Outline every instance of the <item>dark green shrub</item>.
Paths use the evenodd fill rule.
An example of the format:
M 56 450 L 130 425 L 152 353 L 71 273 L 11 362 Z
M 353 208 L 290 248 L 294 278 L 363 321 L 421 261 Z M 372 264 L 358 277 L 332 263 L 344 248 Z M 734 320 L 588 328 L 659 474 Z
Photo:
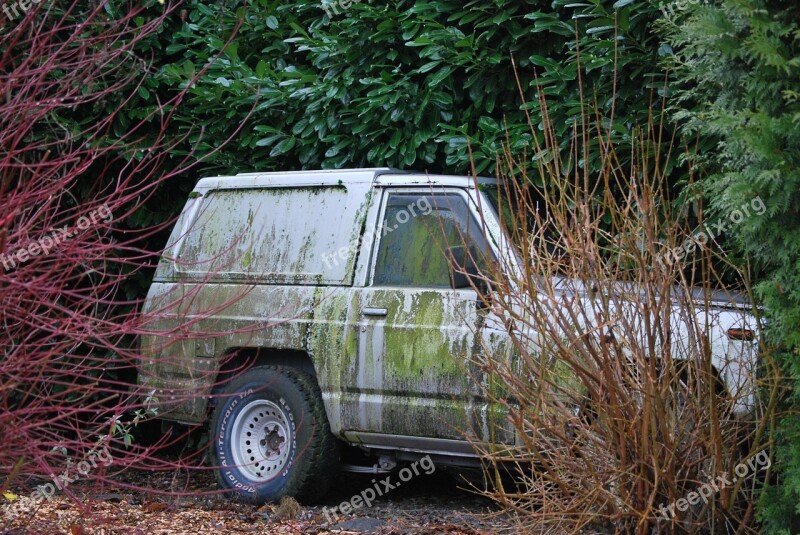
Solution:
M 797 533 L 800 496 L 800 360 L 800 217 L 800 93 L 797 82 L 800 77 L 800 17 L 796 8 L 781 3 L 758 0 L 733 1 L 725 0 L 708 5 L 697 2 L 673 2 L 666 8 L 665 29 L 675 53 L 669 62 L 673 70 L 677 102 L 674 113 L 688 139 L 699 139 L 700 159 L 706 163 L 707 176 L 703 181 L 706 196 L 718 219 L 759 196 L 765 205 L 764 214 L 752 213 L 727 234 L 740 256 L 752 260 L 758 282 L 756 290 L 769 315 L 768 340 L 779 348 L 789 394 L 786 410 L 776 429 L 778 481 L 762 497 L 760 516 L 768 533 Z
M 232 145 L 209 158 L 214 172 L 376 166 L 428 169 L 433 172 L 469 172 L 468 138 L 473 144 L 479 173 L 493 173 L 495 158 L 507 129 L 515 151 L 531 146 L 525 118 L 526 105 L 540 126 L 539 103 L 531 89 L 540 84 L 549 101 L 549 115 L 559 134 L 566 133 L 580 117 L 582 98 L 609 123 L 614 122 L 613 135 L 624 141 L 634 124 L 647 123 L 653 94 L 663 85 L 663 76 L 655 66 L 659 43 L 647 28 L 659 11 L 650 4 L 625 1 L 583 3 L 505 0 L 495 2 L 446 0 L 357 3 L 328 17 L 318 0 L 293 2 L 259 1 L 244 7 L 190 2 L 165 44 L 159 90 L 179 87 L 223 49 L 238 25 L 238 31 L 222 55 L 192 89 L 190 104 L 179 112 L 186 128 L 202 126 L 202 139 L 198 131 L 189 137 L 204 152 L 212 151 L 217 140 L 227 138 L 247 121 Z M 510 57 L 514 55 L 524 95 L 534 100 L 522 105 Z M 587 95 L 578 90 L 578 48 Z

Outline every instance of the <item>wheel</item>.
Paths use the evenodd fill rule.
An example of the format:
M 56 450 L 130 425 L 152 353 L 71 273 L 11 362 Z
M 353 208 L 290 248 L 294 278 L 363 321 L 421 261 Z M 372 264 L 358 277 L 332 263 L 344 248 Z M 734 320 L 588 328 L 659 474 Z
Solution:
M 215 408 L 212 423 L 213 438 L 212 451 L 217 479 L 221 486 L 236 492 L 243 499 L 255 503 L 277 500 L 287 495 L 308 503 L 322 498 L 328 490 L 338 460 L 336 442 L 330 431 L 319 389 L 314 380 L 306 374 L 293 369 L 265 366 L 253 368 L 234 380 L 226 387 Z

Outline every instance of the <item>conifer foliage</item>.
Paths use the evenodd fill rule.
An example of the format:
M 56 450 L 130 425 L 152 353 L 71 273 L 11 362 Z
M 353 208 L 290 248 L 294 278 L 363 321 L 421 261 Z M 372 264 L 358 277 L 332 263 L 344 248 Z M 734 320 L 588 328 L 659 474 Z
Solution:
M 780 476 L 763 498 L 761 515 L 768 532 L 797 533 L 800 513 L 800 396 L 800 224 L 800 92 L 800 17 L 796 8 L 780 2 L 756 0 L 721 2 L 672 2 L 662 23 L 675 54 L 668 60 L 672 68 L 676 101 L 673 110 L 688 140 L 699 140 L 700 158 L 706 162 L 705 193 L 718 218 L 759 196 L 767 207 L 763 213 L 751 213 L 727 236 L 741 257 L 751 258 L 757 282 L 756 289 L 769 317 L 768 341 L 778 348 L 786 379 L 785 409 L 774 434 L 778 447 L 776 466 Z

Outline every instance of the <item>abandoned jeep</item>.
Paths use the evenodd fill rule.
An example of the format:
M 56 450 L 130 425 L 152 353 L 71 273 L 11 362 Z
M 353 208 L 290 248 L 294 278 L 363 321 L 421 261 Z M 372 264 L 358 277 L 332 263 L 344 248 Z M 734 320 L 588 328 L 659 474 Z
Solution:
M 144 309 L 153 333 L 142 337 L 139 381 L 164 420 L 198 426 L 210 423 L 211 452 L 220 485 L 258 503 L 290 495 L 309 502 L 324 495 L 337 469 L 385 472 L 400 462 L 428 457 L 450 468 L 479 466 L 474 443 L 508 445 L 520 443 L 512 425 L 488 403 L 480 384 L 481 370 L 470 366 L 476 352 L 488 347 L 494 360 L 516 358 L 512 342 L 490 307 L 481 306 L 480 290 L 469 275 L 456 270 L 442 243 L 457 243 L 487 259 L 497 258 L 510 246 L 497 212 L 496 180 L 402 172 L 388 168 L 302 172 L 252 173 L 201 179 L 190 196 L 157 268 Z M 715 367 L 721 371 L 725 386 L 743 400 L 734 410 L 747 411 L 748 388 L 756 350 L 754 342 L 726 338 L 727 330 L 742 323 L 742 313 L 721 309 L 710 337 Z M 369 463 L 345 464 L 341 446 L 365 453 Z

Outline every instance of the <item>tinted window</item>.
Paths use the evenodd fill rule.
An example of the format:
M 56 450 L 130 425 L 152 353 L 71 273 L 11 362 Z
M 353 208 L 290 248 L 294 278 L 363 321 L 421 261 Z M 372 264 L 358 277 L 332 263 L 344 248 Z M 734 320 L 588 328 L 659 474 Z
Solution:
M 451 287 L 449 255 L 445 253 L 446 248 L 461 247 L 470 244 L 474 251 L 487 251 L 479 223 L 469 212 L 464 198 L 455 194 L 409 194 L 391 193 L 388 197 L 374 273 L 373 285 L 447 288 Z

